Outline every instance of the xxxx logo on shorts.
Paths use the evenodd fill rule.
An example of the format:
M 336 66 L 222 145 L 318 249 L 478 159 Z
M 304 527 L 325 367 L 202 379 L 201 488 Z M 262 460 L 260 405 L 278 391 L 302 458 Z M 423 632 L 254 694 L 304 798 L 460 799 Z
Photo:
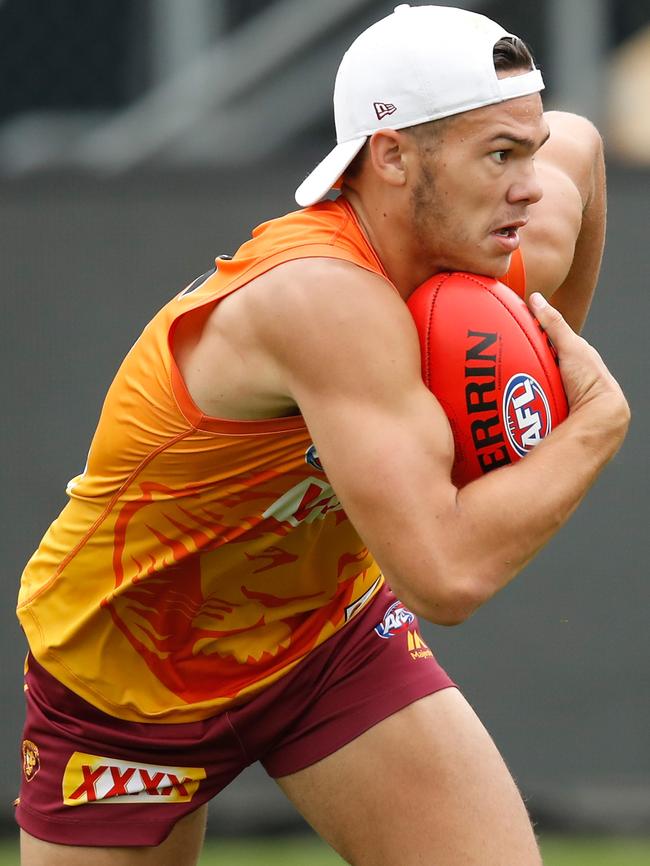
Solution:
M 202 779 L 207 778 L 204 768 L 169 767 L 129 762 L 113 758 L 74 752 L 69 760 L 64 773 L 62 787 L 64 804 L 71 806 L 94 803 L 128 804 L 139 801 L 150 803 L 179 803 L 191 801 Z
M 39 750 L 35 743 L 29 740 L 25 739 L 22 743 L 23 772 L 27 782 L 31 781 L 40 769 L 40 763 Z

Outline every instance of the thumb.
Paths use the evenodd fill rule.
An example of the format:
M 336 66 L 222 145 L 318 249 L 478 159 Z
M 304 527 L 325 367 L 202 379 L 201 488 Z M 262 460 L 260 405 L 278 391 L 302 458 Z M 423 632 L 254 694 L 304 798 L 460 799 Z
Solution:
M 545 298 L 541 294 L 536 292 L 531 295 L 529 299 L 529 305 L 533 314 L 552 342 L 560 352 L 568 339 L 575 336 L 574 332 L 564 319 L 560 312 L 550 305 Z

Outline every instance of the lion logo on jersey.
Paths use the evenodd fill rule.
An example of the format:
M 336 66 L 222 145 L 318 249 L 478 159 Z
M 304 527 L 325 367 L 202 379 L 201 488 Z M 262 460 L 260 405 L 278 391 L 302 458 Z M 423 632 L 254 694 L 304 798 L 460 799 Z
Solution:
M 218 681 L 223 694 L 229 688 L 234 696 L 251 675 L 242 666 L 255 665 L 258 671 L 271 673 L 308 651 L 318 639 L 318 628 L 308 631 L 295 628 L 296 617 L 320 607 L 329 590 L 303 586 L 300 571 L 292 567 L 298 556 L 285 539 L 293 523 L 284 511 L 255 517 L 249 494 L 243 492 L 239 503 L 232 494 L 229 519 L 207 504 L 198 509 L 192 502 L 192 491 L 183 499 L 173 496 L 177 492 L 157 482 L 142 482 L 139 496 L 126 501 L 116 518 L 113 550 L 114 590 L 102 603 L 119 629 L 161 682 L 188 703 L 211 699 Z M 308 524 L 329 510 L 341 509 L 327 483 L 308 478 L 296 503 L 282 501 L 296 521 Z M 345 571 L 349 585 L 367 566 L 368 552 L 359 557 L 340 557 L 338 582 Z M 217 578 L 232 571 L 243 575 L 239 584 Z M 268 578 L 271 572 L 281 576 L 275 580 Z M 239 507 L 240 513 L 233 517 L 232 510 Z M 243 536 L 246 544 L 236 543 Z

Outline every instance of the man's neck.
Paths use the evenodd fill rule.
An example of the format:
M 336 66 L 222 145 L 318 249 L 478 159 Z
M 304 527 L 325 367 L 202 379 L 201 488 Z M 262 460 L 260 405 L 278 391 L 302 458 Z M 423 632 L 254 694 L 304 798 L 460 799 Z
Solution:
M 354 211 L 358 222 L 369 243 L 373 248 L 387 275 L 405 301 L 418 285 L 430 276 L 423 268 L 420 274 L 417 265 L 417 255 L 408 233 L 397 217 L 387 213 L 385 209 L 368 197 L 361 198 L 357 192 L 349 187 L 344 187 L 341 192 Z

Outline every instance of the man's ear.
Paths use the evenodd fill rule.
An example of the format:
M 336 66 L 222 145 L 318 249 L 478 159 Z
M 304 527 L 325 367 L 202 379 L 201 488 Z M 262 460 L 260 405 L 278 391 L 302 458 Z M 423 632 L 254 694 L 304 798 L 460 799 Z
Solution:
M 407 175 L 407 165 L 406 152 L 412 147 L 412 143 L 406 135 L 397 130 L 386 129 L 373 133 L 369 140 L 369 153 L 370 161 L 374 170 L 381 179 L 392 186 L 402 186 L 406 183 Z

